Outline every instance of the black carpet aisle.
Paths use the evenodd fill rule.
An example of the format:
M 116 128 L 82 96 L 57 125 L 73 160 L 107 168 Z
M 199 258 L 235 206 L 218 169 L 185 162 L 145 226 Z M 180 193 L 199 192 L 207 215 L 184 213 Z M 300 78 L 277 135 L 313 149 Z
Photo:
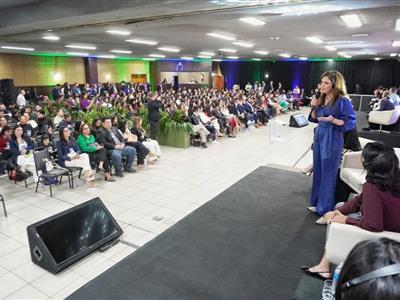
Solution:
M 311 183 L 310 178 L 304 175 L 267 167 L 260 167 L 201 207 L 178 223 L 107 271 L 87 284 L 67 298 L 71 300 L 80 299 L 247 299 L 291 299 L 302 274 L 298 266 L 317 262 L 322 250 L 325 234 L 325 227 L 313 224 L 317 217 L 306 210 Z

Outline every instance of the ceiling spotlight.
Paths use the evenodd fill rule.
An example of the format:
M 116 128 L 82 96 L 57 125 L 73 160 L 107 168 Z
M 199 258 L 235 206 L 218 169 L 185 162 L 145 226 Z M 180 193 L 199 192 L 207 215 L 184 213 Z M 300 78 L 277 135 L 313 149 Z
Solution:
M 230 53 L 235 53 L 238 51 L 234 49 L 225 48 L 221 48 L 223 49 L 219 49 L 220 51 Z
M 131 54 L 133 52 L 129 50 L 128 50 L 112 49 L 114 50 L 110 50 L 110 52 L 115 53 L 127 54 Z
M 68 52 L 67 55 L 78 56 L 88 56 L 89 54 L 90 53 L 78 52 Z
M 158 49 L 162 51 L 171 52 L 176 52 L 174 53 L 180 52 L 180 49 L 172 47 L 159 47 Z
M 304 61 L 308 59 L 307 57 L 299 57 L 299 59 Z
M 362 23 L 358 15 L 356 14 L 350 14 L 346 15 L 341 15 L 340 17 L 342 20 L 348 27 L 353 28 L 362 26 Z
M 290 54 L 286 53 L 283 53 L 279 54 L 280 56 L 285 58 L 289 58 L 292 56 Z
M 234 60 L 240 58 L 237 56 L 227 56 L 228 59 L 233 59 Z
M 101 58 L 110 59 L 116 58 L 116 56 L 114 55 L 97 55 L 97 58 Z
M 182 55 L 181 59 L 188 60 L 193 60 L 193 57 L 183 56 Z
M 273 37 L 275 36 L 271 36 L 270 39 L 273 40 L 278 40 L 281 38 L 279 36 Z
M 325 48 L 326 49 L 330 51 L 336 51 L 337 49 L 335 47 L 331 46 L 327 45 L 329 46 L 324 46 Z
M 243 18 L 240 18 L 239 20 L 245 23 L 255 26 L 261 26 L 266 24 L 267 23 L 263 21 L 254 17 L 247 17 Z
M 207 33 L 207 35 L 212 37 L 221 39 L 226 40 L 232 41 L 236 40 L 236 38 L 228 35 L 216 33 L 212 32 L 213 33 Z
M 36 49 L 32 48 L 23 47 L 7 46 L 1 46 L 2 49 L 16 50 L 27 51 L 33 51 Z
M 251 48 L 255 45 L 253 44 L 242 41 L 235 41 L 237 42 L 233 42 L 233 44 L 239 46 L 247 48 Z
M 381 60 L 381 58 L 379 57 L 375 57 L 374 60 L 377 61 Z
M 208 56 L 213 56 L 216 54 L 212 52 L 203 51 L 198 53 L 201 55 Z
M 149 57 L 161 58 L 165 58 L 165 55 L 159 54 L 149 54 Z
M 198 55 L 197 57 L 199 58 L 210 59 L 211 57 L 212 56 L 202 55 Z
M 130 39 L 125 41 L 127 41 L 127 42 L 139 44 L 150 45 L 156 45 L 159 43 L 156 41 L 147 40 L 137 39 Z
M 126 36 L 131 34 L 131 32 L 124 30 L 110 30 L 106 31 L 106 32 L 113 35 L 117 35 Z
M 253 52 L 260 55 L 267 55 L 268 53 L 268 51 L 261 50 L 257 50 Z
M 261 59 L 259 58 L 251 58 L 251 60 L 256 61 L 261 61 Z
M 400 18 L 396 20 L 395 29 L 396 31 L 400 31 Z
M 323 42 L 320 38 L 312 36 L 308 37 L 306 37 L 306 39 L 313 43 L 318 44 L 322 44 Z
M 398 41 L 393 41 L 392 44 L 393 47 L 400 47 L 400 40 L 396 40 Z
M 53 41 L 57 41 L 61 38 L 60 37 L 53 35 L 45 35 L 47 36 L 43 36 L 42 39 Z

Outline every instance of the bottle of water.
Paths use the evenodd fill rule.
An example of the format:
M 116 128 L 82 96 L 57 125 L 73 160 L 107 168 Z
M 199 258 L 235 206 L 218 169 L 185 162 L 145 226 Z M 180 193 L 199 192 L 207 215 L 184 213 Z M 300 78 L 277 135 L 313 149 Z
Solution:
M 336 287 L 338 282 L 340 273 L 343 266 L 343 263 L 340 263 L 336 268 L 333 275 L 332 291 L 332 295 L 335 296 Z
M 332 294 L 332 287 L 333 281 L 330 279 L 328 279 L 324 281 L 324 283 L 322 291 L 321 300 L 333 300 L 334 298 L 334 294 Z

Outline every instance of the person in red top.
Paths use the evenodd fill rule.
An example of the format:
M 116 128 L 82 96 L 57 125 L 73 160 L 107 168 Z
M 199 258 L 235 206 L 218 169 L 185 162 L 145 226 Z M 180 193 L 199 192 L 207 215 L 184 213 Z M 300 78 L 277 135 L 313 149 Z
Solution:
M 363 166 L 366 172 L 366 181 L 362 188 L 362 193 L 338 208 L 334 211 L 327 212 L 324 216 L 328 223 L 334 222 L 356 226 L 369 231 L 379 232 L 384 231 L 400 232 L 400 177 L 399 160 L 393 149 L 380 142 L 373 142 L 367 144 L 362 151 L 362 160 Z M 330 278 L 330 263 L 324 254 L 319 264 L 313 267 L 301 267 L 308 275 L 322 279 Z M 327 234 L 330 232 L 328 226 Z

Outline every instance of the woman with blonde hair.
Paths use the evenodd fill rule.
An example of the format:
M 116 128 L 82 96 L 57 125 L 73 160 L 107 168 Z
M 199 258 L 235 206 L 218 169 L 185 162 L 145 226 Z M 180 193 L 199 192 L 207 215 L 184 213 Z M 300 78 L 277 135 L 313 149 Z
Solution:
M 149 159 L 150 161 L 154 161 L 158 159 L 161 155 L 161 150 L 157 140 L 154 140 L 147 137 L 145 131 L 142 127 L 142 119 L 139 117 L 135 117 L 133 120 L 133 126 L 131 130 L 132 134 L 136 135 L 138 139 L 138 141 L 142 142 L 144 146 L 146 146 L 150 151 L 149 155 Z
M 318 124 L 314 135 L 313 152 L 313 183 L 310 201 L 312 206 L 320 216 L 333 209 L 335 205 L 335 196 L 336 178 L 341 158 L 344 140 L 344 133 L 354 126 L 356 118 L 352 105 L 348 97 L 344 78 L 342 74 L 337 71 L 326 71 L 321 78 L 321 96 L 317 99 L 313 100 L 312 104 L 311 120 Z M 316 222 L 319 224 L 325 223 L 323 217 Z

